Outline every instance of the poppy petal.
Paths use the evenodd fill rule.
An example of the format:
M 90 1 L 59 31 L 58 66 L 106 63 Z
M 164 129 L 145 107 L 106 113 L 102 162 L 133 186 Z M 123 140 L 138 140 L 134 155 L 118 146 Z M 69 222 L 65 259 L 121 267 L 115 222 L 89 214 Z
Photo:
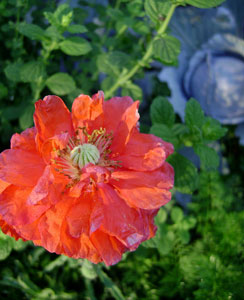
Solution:
M 74 100 L 72 107 L 72 115 L 73 123 L 75 128 L 79 127 L 83 127 L 86 126 L 88 130 L 88 131 L 92 131 L 94 129 L 99 129 L 102 125 L 103 127 L 103 102 L 104 98 L 103 93 L 99 93 L 95 95 L 92 98 L 86 95 L 81 95 Z
M 6 222 L 12 226 L 16 226 L 28 224 L 33 222 L 41 216 L 51 205 L 47 203 L 42 203 L 35 205 L 27 205 L 27 200 L 31 192 L 31 188 L 27 187 L 19 187 L 12 185 L 3 191 L 0 195 L 0 213 L 3 217 Z
M 173 183 L 174 173 L 173 169 L 168 163 L 164 163 L 164 164 L 159 170 L 148 172 L 122 171 L 117 171 L 112 174 L 113 179 L 110 181 L 113 185 L 117 191 L 120 197 L 124 199 L 128 205 L 132 207 L 136 207 L 144 209 L 155 209 L 160 207 L 168 202 L 171 198 L 171 194 L 169 190 L 173 187 Z
M 113 142 L 111 146 L 111 150 L 114 154 L 123 152 L 124 149 L 130 138 L 130 136 L 133 130 L 136 126 L 139 119 L 139 115 L 138 111 L 139 101 L 135 101 L 130 107 L 129 106 L 123 114 L 119 123 L 114 133 L 114 138 Z
M 15 238 L 17 241 L 20 237 L 21 238 L 15 230 L 13 226 L 11 226 L 4 221 L 1 216 L 0 214 L 0 227 L 3 233 L 4 233 L 10 236 Z
M 1 193 L 11 184 L 0 179 L 0 193 Z
M 20 149 L 28 151 L 35 152 L 37 151 L 35 140 L 36 134 L 36 128 L 32 127 L 25 130 L 20 134 L 17 133 L 12 136 L 11 141 L 11 149 Z
M 93 233 L 90 238 L 93 244 L 102 258 L 102 259 L 107 266 L 113 265 L 120 261 L 123 253 L 126 249 L 126 248 L 121 242 L 116 239 L 116 237 L 111 236 L 98 229 L 98 230 Z
M 63 132 L 68 132 L 72 137 L 73 133 L 73 129 L 71 117 L 71 114 L 66 106 L 62 100 L 62 99 L 56 96 L 51 95 L 47 96 L 42 100 L 37 101 L 35 104 L 36 109 L 34 115 L 34 122 L 37 129 L 38 137 L 38 144 L 42 144 L 45 140 Z
M 3 151 L 0 155 L 0 179 L 15 185 L 24 186 L 34 186 L 37 182 L 39 178 L 42 174 L 44 170 L 45 166 L 43 159 L 37 153 L 29 152 L 19 149 L 12 149 Z
M 103 106 L 104 112 L 104 126 L 107 130 L 109 132 L 113 131 L 114 133 L 118 126 L 120 122 L 124 113 L 134 102 L 131 97 L 114 97 L 107 101 L 105 101 Z
M 127 248 L 134 249 L 144 240 L 148 237 L 149 232 L 145 228 L 142 217 L 139 210 L 129 207 L 125 202 L 125 201 L 118 196 L 112 187 L 106 184 L 99 184 L 99 194 L 103 202 L 103 210 L 104 218 L 102 223 L 104 231 L 115 237 L 123 243 Z
M 115 158 L 122 162 L 122 167 L 130 169 L 140 171 L 149 171 L 154 170 L 160 167 L 168 156 L 170 154 L 173 152 L 173 148 L 172 144 L 164 142 L 159 138 L 151 134 L 143 134 L 138 132 L 138 130 L 134 130 L 132 135 L 128 143 L 125 148 L 125 151 Z

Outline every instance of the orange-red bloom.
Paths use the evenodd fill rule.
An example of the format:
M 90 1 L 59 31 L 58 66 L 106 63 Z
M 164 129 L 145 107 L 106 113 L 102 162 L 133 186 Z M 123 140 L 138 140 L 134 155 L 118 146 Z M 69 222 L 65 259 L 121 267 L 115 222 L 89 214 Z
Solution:
M 0 156 L 0 226 L 6 234 L 32 241 L 50 251 L 76 258 L 86 258 L 95 263 L 103 261 L 108 265 L 117 263 L 125 251 L 136 249 L 140 243 L 154 236 L 156 230 L 153 219 L 159 208 L 170 200 L 174 174 L 173 168 L 165 160 L 169 154 L 173 152 L 173 146 L 152 135 L 139 133 L 138 126 L 138 102 L 134 102 L 128 97 L 116 97 L 104 102 L 103 93 L 99 92 L 91 98 L 83 94 L 74 100 L 71 114 L 60 98 L 56 96 L 48 96 L 36 102 L 34 118 L 35 127 L 26 130 L 20 134 L 14 134 L 11 140 L 11 149 L 3 151 Z

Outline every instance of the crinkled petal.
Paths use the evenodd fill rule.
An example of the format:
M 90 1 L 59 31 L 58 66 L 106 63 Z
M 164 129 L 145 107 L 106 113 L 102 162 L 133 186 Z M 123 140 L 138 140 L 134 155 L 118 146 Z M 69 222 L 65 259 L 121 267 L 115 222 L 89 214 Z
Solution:
M 112 175 L 113 179 L 110 181 L 113 185 L 117 191 L 120 197 L 124 199 L 128 205 L 132 207 L 136 207 L 144 209 L 155 209 L 160 207 L 168 202 L 171 198 L 171 194 L 169 190 L 173 187 L 174 175 L 174 170 L 168 163 L 164 163 L 164 164 L 159 170 L 148 172 L 122 171 L 115 171 Z
M 0 195 L 0 213 L 5 221 L 9 224 L 16 227 L 34 222 L 37 219 L 50 207 L 50 203 L 41 203 L 34 205 L 28 205 L 27 200 L 30 194 L 32 189 L 29 187 L 20 187 L 12 185 L 4 190 Z
M 63 132 L 68 132 L 72 137 L 73 133 L 73 128 L 72 123 L 71 114 L 64 103 L 61 98 L 55 96 L 49 95 L 51 96 L 47 96 L 42 100 L 37 101 L 35 104 L 36 109 L 34 115 L 34 120 L 38 135 L 37 136 L 37 142 L 40 149 L 42 143 L 47 139 L 59 134 Z
M 116 264 L 116 263 L 120 261 L 123 253 L 127 250 L 125 246 L 115 237 L 109 235 L 101 230 L 97 229 L 99 230 L 96 231 L 92 234 L 90 239 L 100 255 L 102 259 L 107 266 Z
M 174 149 L 173 148 L 172 144 L 165 142 L 161 139 L 151 134 L 143 134 L 138 132 L 138 130 L 134 130 L 132 135 L 123 153 L 116 157 L 116 160 L 119 160 L 124 168 L 140 171 L 149 171 L 154 170 L 160 167 L 164 162 L 168 155 L 172 153 Z
M 32 152 L 36 152 L 37 150 L 35 141 L 36 133 L 36 128 L 32 127 L 25 130 L 20 134 L 17 133 L 12 136 L 11 141 L 11 149 L 19 149 L 28 151 Z
M 88 131 L 90 131 L 90 132 L 95 129 L 99 129 L 103 124 L 103 104 L 104 96 L 102 92 L 99 92 L 99 93 L 93 96 L 92 98 L 86 95 L 81 95 L 77 98 L 74 101 L 72 107 L 72 115 L 73 123 L 75 128 L 79 127 L 83 127 L 86 126 Z
M 96 263 L 101 261 L 100 255 L 97 252 L 97 251 L 87 235 L 82 233 L 78 238 L 71 236 L 70 232 L 70 228 L 67 222 L 67 217 L 74 204 L 74 199 L 66 197 L 62 197 L 64 198 L 54 206 L 48 210 L 42 218 L 40 222 L 38 227 L 40 232 L 41 238 L 41 245 L 51 252 L 54 252 L 58 254 L 64 254 L 74 258 L 86 258 Z
M 83 191 L 80 198 L 78 200 L 71 208 L 68 213 L 66 218 L 70 235 L 76 238 L 80 237 L 83 233 L 88 236 L 100 227 L 103 219 L 103 209 L 102 204 L 95 193 L 88 190 L 89 191 Z
M 104 112 L 104 126 L 107 130 L 109 132 L 113 131 L 114 133 L 117 128 L 122 118 L 124 113 L 134 102 L 131 98 L 126 96 L 127 97 L 116 97 L 112 98 L 109 100 L 104 102 L 104 108 L 103 106 Z
M 53 206 L 48 210 L 46 212 L 42 219 L 40 221 L 38 226 L 41 237 L 41 242 L 43 247 L 45 247 L 48 251 L 53 252 L 60 252 L 62 248 L 61 237 L 61 232 L 63 223 L 69 210 L 72 206 L 73 202 L 71 198 L 69 198 L 63 197 L 57 204 Z
M 65 132 L 67 133 L 62 133 L 58 135 L 53 136 L 53 137 L 46 140 L 42 145 L 41 150 L 41 154 L 44 160 L 47 164 L 50 163 L 50 159 L 55 158 L 57 155 L 56 151 L 64 149 L 68 143 L 70 139 L 70 137 L 69 133 Z
M 12 149 L 3 151 L 0 155 L 0 179 L 15 185 L 24 186 L 34 186 L 42 174 L 44 170 L 45 166 L 43 159 L 37 153 L 29 152 L 19 149 Z
M 0 193 L 2 193 L 10 184 L 11 186 L 11 184 L 0 179 Z
M 0 227 L 3 233 L 15 238 L 17 241 L 20 237 L 21 238 L 17 232 L 15 230 L 13 226 L 11 226 L 8 224 L 3 220 L 1 214 L 0 216 Z
M 57 203 L 60 199 L 63 192 L 64 191 L 66 182 L 57 182 L 55 176 L 53 175 L 51 166 L 47 165 L 42 175 L 39 179 L 37 183 L 32 190 L 29 196 L 28 195 L 27 204 L 30 205 L 34 205 L 44 200 L 51 204 L 53 204 Z
M 139 115 L 138 111 L 139 101 L 136 101 L 130 106 L 124 112 L 118 125 L 114 132 L 114 137 L 113 142 L 111 146 L 111 150 L 114 155 L 116 155 L 116 153 L 121 153 L 130 139 L 131 133 L 132 133 L 134 128 L 136 128 L 138 120 L 139 120 Z
M 148 228 L 144 227 L 143 218 L 139 210 L 129 207 L 124 200 L 119 197 L 112 187 L 106 184 L 99 184 L 99 188 L 98 192 L 103 202 L 103 210 L 104 218 L 102 223 L 103 229 L 106 232 L 110 235 L 115 237 L 128 248 L 134 249 L 143 241 L 148 237 L 149 233 Z

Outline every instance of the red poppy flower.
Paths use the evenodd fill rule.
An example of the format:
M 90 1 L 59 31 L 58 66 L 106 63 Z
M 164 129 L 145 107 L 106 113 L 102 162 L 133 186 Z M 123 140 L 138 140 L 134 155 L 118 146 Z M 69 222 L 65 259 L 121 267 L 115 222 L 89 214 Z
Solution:
M 156 230 L 153 219 L 159 208 L 170 200 L 174 173 L 173 169 L 165 160 L 173 151 L 173 146 L 152 135 L 139 133 L 138 126 L 138 101 L 134 103 L 130 97 L 116 97 L 104 102 L 103 93 L 99 92 L 91 98 L 83 94 L 74 100 L 71 114 L 60 98 L 56 96 L 48 96 L 36 102 L 34 118 L 35 127 L 26 130 L 20 134 L 14 134 L 11 140 L 11 148 L 2 152 L 0 156 L 0 226 L 6 234 L 32 241 L 37 245 L 43 246 L 49 251 L 75 258 L 86 258 L 95 263 L 103 261 L 108 265 L 117 263 L 125 251 L 136 249 L 140 243 L 154 236 Z

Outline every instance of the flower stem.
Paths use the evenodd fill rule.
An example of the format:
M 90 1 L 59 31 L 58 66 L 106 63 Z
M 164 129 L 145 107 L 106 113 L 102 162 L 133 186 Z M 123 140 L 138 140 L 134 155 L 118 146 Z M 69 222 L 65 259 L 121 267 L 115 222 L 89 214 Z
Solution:
M 160 27 L 157 33 L 151 41 L 144 55 L 141 60 L 138 60 L 138 61 L 132 69 L 127 71 L 128 72 L 123 72 L 121 76 L 117 78 L 117 80 L 105 94 L 106 98 L 110 98 L 116 90 L 131 78 L 132 78 L 139 69 L 146 64 L 151 57 L 153 53 L 153 42 L 161 35 L 165 32 L 172 17 L 176 7 L 179 5 L 177 4 L 172 4 L 166 18 Z

